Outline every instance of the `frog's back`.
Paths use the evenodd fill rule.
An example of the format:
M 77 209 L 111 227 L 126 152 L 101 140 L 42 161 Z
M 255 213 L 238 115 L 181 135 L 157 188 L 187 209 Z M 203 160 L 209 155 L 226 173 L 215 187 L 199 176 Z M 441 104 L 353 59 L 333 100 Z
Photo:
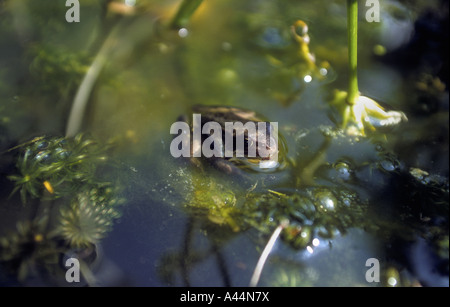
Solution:
M 223 124 L 226 122 L 236 122 L 238 121 L 244 123 L 249 121 L 260 122 L 267 121 L 266 119 L 259 115 L 254 111 L 249 110 L 241 108 L 226 106 L 212 106 L 198 105 L 194 105 L 192 108 L 193 113 L 201 114 L 202 118 L 202 122 L 214 121 Z

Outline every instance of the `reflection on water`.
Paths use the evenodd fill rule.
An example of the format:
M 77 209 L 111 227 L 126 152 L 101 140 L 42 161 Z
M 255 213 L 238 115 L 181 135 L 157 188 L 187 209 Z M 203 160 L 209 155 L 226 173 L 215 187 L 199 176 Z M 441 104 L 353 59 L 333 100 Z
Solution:
M 66 8 L 51 1 L 19 0 L 0 3 L 0 283 L 7 285 L 65 285 L 66 260 L 72 258 L 80 260 L 82 282 L 75 285 L 190 286 L 248 286 L 264 247 L 278 227 L 283 226 L 264 264 L 258 286 L 376 286 L 445 285 L 442 278 L 448 275 L 448 63 L 443 24 L 448 23 L 448 6 L 436 1 L 401 5 L 394 1 L 382 6 L 381 23 L 369 23 L 360 18 L 359 54 L 360 88 L 364 93 L 407 115 L 409 122 L 362 136 L 339 130 L 340 115 L 328 104 L 333 90 L 347 87 L 346 3 L 284 1 L 204 1 L 187 25 L 172 30 L 168 25 L 178 6 L 178 1 L 132 1 L 120 2 L 90 1 L 81 4 L 81 23 L 68 25 L 63 18 Z M 257 111 L 278 124 L 287 145 L 285 167 L 273 173 L 243 172 L 245 176 L 230 175 L 204 161 L 199 164 L 170 156 L 170 126 L 182 115 L 192 117 L 190 108 L 193 104 L 234 106 Z M 64 138 L 71 107 L 75 100 L 83 104 L 73 136 L 82 131 L 75 139 Z M 377 258 L 380 263 L 380 283 L 366 282 L 367 258 Z

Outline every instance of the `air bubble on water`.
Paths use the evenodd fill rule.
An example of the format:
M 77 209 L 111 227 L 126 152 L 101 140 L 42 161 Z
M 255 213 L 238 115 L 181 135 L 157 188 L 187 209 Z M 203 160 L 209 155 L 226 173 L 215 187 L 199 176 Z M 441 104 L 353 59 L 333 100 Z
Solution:
M 49 159 L 50 158 L 50 154 L 47 152 L 39 152 L 37 155 L 36 153 L 35 160 L 40 161 L 45 161 Z
M 380 163 L 380 167 L 386 171 L 390 172 L 396 170 L 398 166 L 397 166 L 396 162 L 389 159 L 383 159 Z
M 231 51 L 232 47 L 232 44 L 228 42 L 223 42 L 222 45 L 222 49 L 225 51 Z
M 321 191 L 317 193 L 316 193 L 315 197 L 316 199 L 320 209 L 327 211 L 334 211 L 337 203 L 337 199 L 334 196 L 331 191 L 330 191 L 324 190 L 326 191 Z
M 396 278 L 392 277 L 389 277 L 388 281 L 387 282 L 390 286 L 394 286 L 393 287 L 397 285 L 397 281 Z
M 335 170 L 337 171 L 338 175 L 339 178 L 346 181 L 350 179 L 353 171 L 349 164 L 349 163 L 341 161 L 339 162 L 338 162 L 333 165 Z
M 380 152 L 384 151 L 384 149 L 382 145 L 380 144 L 376 144 L 375 149 L 376 151 Z
M 342 203 L 346 206 L 348 207 L 351 206 L 351 199 L 350 199 L 346 197 L 342 199 Z
M 182 38 L 184 38 L 188 36 L 189 32 L 186 28 L 181 28 L 180 30 L 179 28 L 178 35 Z
M 389 153 L 385 153 L 385 154 L 380 155 L 380 159 L 377 163 L 378 167 L 383 171 L 390 172 L 398 170 L 400 167 L 400 163 L 398 159 L 397 159 L 395 155 Z
M 62 148 L 59 148 L 55 149 L 55 152 L 56 156 L 57 156 L 62 159 L 67 158 L 70 154 L 69 152 Z
M 319 247 L 320 242 L 321 241 L 317 238 L 314 238 L 312 242 L 313 246 L 317 247 L 318 245 Z

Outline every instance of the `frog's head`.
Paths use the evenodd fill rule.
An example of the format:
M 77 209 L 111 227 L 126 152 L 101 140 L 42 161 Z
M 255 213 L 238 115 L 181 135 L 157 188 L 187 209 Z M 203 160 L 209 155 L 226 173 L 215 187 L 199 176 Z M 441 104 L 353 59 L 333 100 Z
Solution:
M 254 143 L 257 149 L 257 156 L 262 160 L 267 160 L 271 159 L 278 154 L 278 138 L 275 134 L 277 133 L 271 123 L 266 123 L 265 129 L 261 131 L 258 128 L 256 135 L 249 135 L 249 142 Z
M 279 149 L 277 132 L 271 123 L 265 122 L 264 129 L 259 129 L 253 133 L 249 132 L 245 134 L 244 141 L 244 146 L 245 156 L 248 163 L 259 167 L 265 169 L 274 168 L 279 166 L 278 159 Z M 252 153 L 257 153 L 253 156 Z

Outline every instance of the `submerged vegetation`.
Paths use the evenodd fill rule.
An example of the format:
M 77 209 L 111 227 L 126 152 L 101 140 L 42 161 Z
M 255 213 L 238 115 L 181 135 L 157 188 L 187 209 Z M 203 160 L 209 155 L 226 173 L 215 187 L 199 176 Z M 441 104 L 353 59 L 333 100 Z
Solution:
M 137 253 L 135 268 L 148 274 L 139 282 L 155 285 L 257 285 L 280 286 L 329 285 L 368 285 L 364 277 L 366 259 L 376 257 L 381 261 L 381 286 L 440 285 L 449 272 L 448 165 L 442 158 L 448 151 L 448 81 L 428 65 L 418 67 L 413 77 L 403 78 L 404 71 L 393 65 L 382 66 L 394 54 L 382 46 L 377 37 L 383 27 L 360 22 L 359 37 L 357 0 L 344 2 L 206 1 L 87 1 L 82 4 L 82 21 L 79 25 L 64 23 L 64 6 L 47 0 L 42 7 L 29 0 L 0 2 L 0 210 L 5 222 L 0 229 L 0 271 L 25 284 L 36 275 L 44 279 L 42 284 L 52 284 L 64 279 L 65 268 L 61 260 L 75 254 L 82 263 L 82 273 L 88 284 L 94 284 L 90 266 L 104 240 L 122 258 L 125 250 Z M 206 161 L 191 163 L 169 157 L 169 126 L 181 115 L 193 118 L 187 111 L 194 104 L 204 104 L 202 117 L 215 120 L 211 105 L 232 106 L 260 113 L 279 123 L 283 166 L 272 172 L 248 171 L 237 165 L 241 173 L 226 172 Z M 121 229 L 127 236 L 110 233 L 121 215 Z M 436 10 L 438 6 L 418 2 L 419 11 Z M 448 60 L 432 54 L 428 57 L 439 60 L 442 68 L 448 66 Z M 377 100 L 391 103 L 398 112 L 381 105 Z M 426 255 L 431 261 L 421 260 L 420 255 Z M 29 20 L 20 27 L 17 20 Z
M 54 138 L 38 137 L 29 142 L 30 144 L 19 145 L 15 150 L 21 150 L 16 164 L 18 174 L 9 175 L 9 179 L 16 183 L 12 193 L 19 191 L 23 203 L 27 203 L 27 197 L 40 198 L 47 197 L 45 198 L 55 199 L 63 196 L 70 195 L 84 187 L 95 183 L 95 176 L 97 169 L 97 165 L 107 159 L 105 145 L 101 145 L 93 140 L 85 137 L 81 133 L 74 138 Z
M 111 231 L 114 222 L 120 215 L 117 206 L 121 203 L 112 187 L 94 187 L 90 190 L 78 192 L 76 196 L 71 201 L 68 206 L 61 207 L 60 212 L 59 224 L 54 231 L 64 238 L 71 247 L 80 248 L 88 246 L 94 243 L 98 243 Z
M 18 152 L 16 166 L 17 173 L 8 177 L 14 184 L 11 197 L 18 191 L 24 206 L 31 206 L 35 216 L 32 221 L 18 221 L 17 226 L 17 233 L 13 233 L 0 239 L 0 261 L 16 268 L 19 280 L 24 281 L 30 271 L 40 270 L 42 265 L 51 271 L 55 271 L 58 264 L 58 258 L 66 252 L 72 249 L 84 250 L 93 247 L 112 230 L 113 223 L 120 215 L 118 207 L 124 201 L 119 197 L 118 182 L 105 181 L 99 174 L 99 169 L 105 164 L 108 145 L 99 143 L 84 135 L 80 134 L 72 138 L 50 137 L 39 137 L 10 149 L 9 152 Z M 53 259 L 47 264 L 47 258 Z

